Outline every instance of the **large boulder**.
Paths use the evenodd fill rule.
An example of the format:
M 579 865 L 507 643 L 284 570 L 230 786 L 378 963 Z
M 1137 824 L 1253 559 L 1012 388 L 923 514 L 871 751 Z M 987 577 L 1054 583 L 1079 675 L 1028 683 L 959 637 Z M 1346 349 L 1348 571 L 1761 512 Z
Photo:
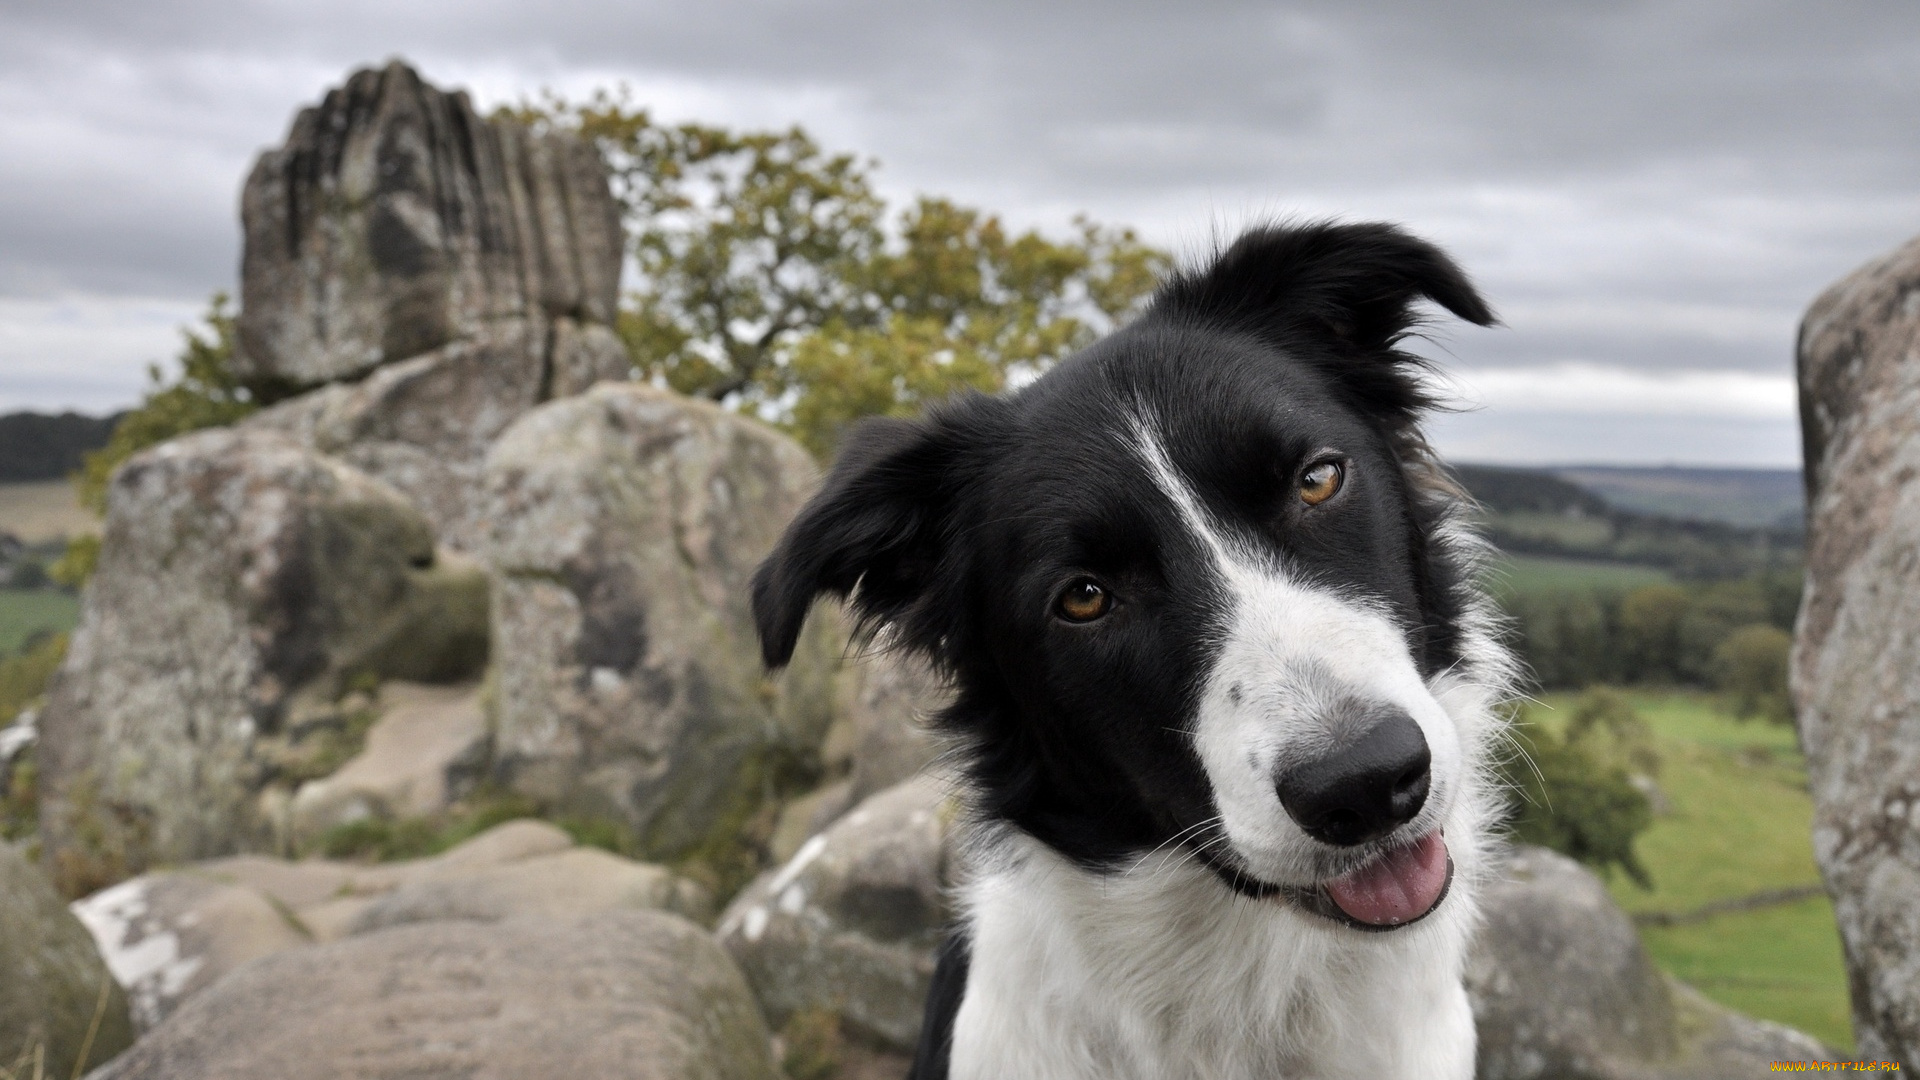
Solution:
M 322 859 L 292 861 L 257 855 L 236 856 L 147 873 L 79 900 L 71 906 L 120 985 L 126 988 L 138 1026 L 149 1029 L 244 965 L 265 956 L 405 924 L 443 921 L 496 922 L 518 917 L 565 918 L 617 910 L 662 909 L 697 918 L 709 917 L 712 903 L 705 889 L 662 868 L 575 846 L 566 833 L 545 822 L 520 820 L 499 825 L 435 857 L 369 865 Z
M 604 166 L 591 146 L 566 133 L 532 133 L 515 122 L 481 119 L 464 93 L 444 93 L 397 60 L 380 70 L 363 70 L 297 117 L 284 147 L 263 153 L 246 182 L 241 206 L 245 241 L 237 371 L 254 384 L 303 388 L 362 376 L 382 364 L 416 356 L 518 321 L 543 339 L 552 318 L 612 325 L 623 247 L 618 207 L 611 197 Z M 540 352 L 523 357 L 538 377 Z
M 43 840 L 64 888 L 76 893 L 155 863 L 208 857 L 271 842 L 271 825 L 258 797 L 276 775 L 267 746 L 282 737 L 295 694 L 335 697 L 356 677 L 465 675 L 484 658 L 485 580 L 476 568 L 452 569 L 437 560 L 429 523 L 395 490 L 334 459 L 319 456 L 275 434 L 213 429 L 164 444 L 131 458 L 111 480 L 99 566 L 85 594 L 80 624 L 39 720 Z
M 1514 849 L 1500 877 L 1480 895 L 1484 921 L 1470 952 L 1465 981 L 1478 1027 L 1477 1080 L 1736 1080 L 1764 1073 L 1773 1060 L 1834 1060 L 1836 1053 L 1803 1033 L 1726 1010 L 1661 973 L 1651 962 L 1628 916 L 1615 905 L 1601 881 L 1571 859 L 1545 849 L 1525 846 Z
M 103 890 L 75 903 L 72 909 L 98 945 L 116 981 L 129 992 L 133 1018 L 142 1030 L 156 1025 L 186 999 L 202 991 L 249 961 L 307 943 L 312 939 L 291 915 L 257 891 L 190 870 L 149 873 Z
M 864 1036 L 896 1050 L 911 1051 L 917 1039 L 938 945 L 951 915 L 946 890 L 952 879 L 948 843 L 955 812 L 948 782 L 923 774 L 867 799 L 824 832 L 808 840 L 786 864 L 761 876 L 736 898 L 723 916 L 716 935 L 745 971 L 770 1022 L 779 1028 L 798 1014 L 826 1010 Z
M 88 1065 L 97 1065 L 116 1055 L 134 1040 L 126 996 L 114 981 L 84 926 L 69 912 L 47 877 L 10 845 L 0 841 L 0 1075 L 62 1077 L 78 1075 L 77 1059 L 86 1047 Z M 37 1049 L 42 1071 L 36 1075 L 31 1066 Z M 18 1064 L 25 1068 L 9 1075 L 6 1070 Z
M 495 532 L 487 555 L 495 570 L 494 637 L 497 672 L 495 766 L 501 783 L 552 808 L 621 823 L 649 858 L 729 860 L 784 788 L 817 771 L 819 750 L 832 718 L 840 641 L 832 618 L 813 619 L 790 665 L 775 677 L 764 672 L 748 601 L 750 575 L 816 482 L 816 468 L 799 445 L 760 424 L 704 403 L 638 384 L 603 384 L 586 394 L 542 405 L 509 428 L 487 457 L 488 513 Z
M 1791 680 L 1815 808 L 1814 847 L 1834 908 L 1849 968 L 1855 1034 L 1860 1056 L 1920 1067 L 1920 861 L 1920 333 L 1920 239 L 1840 280 L 1815 301 L 1802 323 L 1797 354 L 1809 510 L 1805 585 L 1791 665 Z
M 512 420 L 543 400 L 631 375 L 631 357 L 613 328 L 624 239 L 603 163 L 592 147 L 566 132 L 533 133 L 512 121 L 479 118 L 463 93 L 444 94 L 398 61 L 379 71 L 363 70 L 298 117 L 285 146 L 262 155 L 244 189 L 243 290 L 235 372 L 269 399 L 305 391 L 247 420 L 247 426 L 284 431 L 389 483 L 416 501 L 448 546 L 476 548 L 486 532 L 479 515 L 481 465 L 487 446 Z
M 310 1080 L 356 1077 L 458 1077 L 479 1080 L 556 1076 L 590 1080 L 778 1080 L 769 1034 L 738 968 L 700 927 L 667 913 L 632 911 L 567 919 L 521 918 L 498 923 L 446 922 L 406 926 L 260 959 L 191 1001 L 96 1076 L 94 1080 Z
M 1617 1076 L 1623 1065 L 1670 1060 L 1678 1051 L 1673 1002 L 1665 981 L 1647 954 L 1629 917 L 1619 909 L 1599 880 L 1573 860 L 1545 849 L 1524 847 L 1514 853 L 1503 876 L 1482 893 L 1483 924 L 1470 957 L 1466 981 L 1479 1030 L 1478 1080 L 1537 1080 L 1541 1078 Z

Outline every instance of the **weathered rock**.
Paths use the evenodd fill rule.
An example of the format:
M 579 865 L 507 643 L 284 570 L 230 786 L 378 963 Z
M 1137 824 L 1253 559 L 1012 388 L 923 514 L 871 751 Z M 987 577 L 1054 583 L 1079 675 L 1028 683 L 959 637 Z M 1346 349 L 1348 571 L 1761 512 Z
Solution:
M 262 154 L 244 188 L 242 210 L 245 244 L 237 369 L 249 381 L 267 386 L 306 387 L 361 376 L 382 364 L 413 357 L 512 321 L 527 323 L 544 344 L 549 320 L 562 317 L 610 326 L 614 319 L 623 242 L 618 213 L 601 162 L 592 147 L 565 133 L 532 134 L 515 123 L 479 118 L 464 93 L 439 92 L 400 62 L 361 72 L 296 118 L 285 147 Z M 538 384 L 545 346 L 521 356 Z
M 1519 848 L 1507 866 L 1505 878 L 1483 891 L 1484 922 L 1470 957 L 1466 980 L 1479 1031 L 1478 1080 L 1531 1080 L 1548 1077 L 1615 1077 L 1624 1066 L 1667 1061 L 1678 1053 L 1673 1004 L 1666 983 L 1646 953 L 1628 916 L 1616 906 L 1600 881 L 1569 858 L 1541 848 Z
M 422 509 L 445 544 L 464 549 L 476 548 L 485 535 L 479 499 L 482 464 L 488 446 L 508 425 L 542 400 L 544 372 L 538 357 L 545 344 L 542 330 L 523 319 L 489 326 L 476 337 L 453 342 L 428 353 L 387 365 L 357 383 L 331 385 L 288 399 L 245 420 L 243 427 L 281 431 L 315 450 L 338 457 L 395 487 Z
M 1612 901 L 1602 882 L 1572 860 L 1542 848 L 1518 847 L 1507 862 L 1503 877 L 1482 893 L 1483 924 L 1470 953 L 1466 982 L 1478 1025 L 1478 1080 L 1734 1080 L 1763 1073 L 1773 1060 L 1836 1060 L 1836 1053 L 1805 1034 L 1725 1009 L 1655 969 L 1628 918 Z
M 477 574 L 436 569 L 432 529 L 395 490 L 334 459 L 321 457 L 273 433 L 213 430 L 175 440 L 135 456 L 113 476 L 98 570 L 85 595 L 81 622 L 40 719 L 43 838 L 58 875 L 72 888 L 125 876 L 155 861 L 181 861 L 240 850 L 270 839 L 256 796 L 273 777 L 260 741 L 278 738 L 294 692 L 335 693 L 355 674 L 457 673 L 475 662 L 485 604 Z
M 48 878 L 10 845 L 0 841 L 0 1072 L 20 1063 L 27 1067 L 17 1075 L 30 1077 L 36 1046 L 46 1077 L 75 1076 L 75 1064 L 93 1029 L 87 1064 L 102 1064 L 134 1040 L 126 996 L 113 981 L 85 928 L 68 911 Z
M 705 890 L 661 867 L 635 862 L 590 847 L 573 849 L 465 872 L 440 873 L 405 882 L 369 904 L 349 923 L 349 933 L 361 933 L 409 923 L 454 919 L 490 922 L 523 915 L 554 918 L 625 909 L 661 909 L 698 919 L 710 916 L 712 900 Z
M 148 1028 L 246 963 L 263 956 L 406 923 L 452 920 L 491 922 L 518 916 L 562 918 L 615 910 L 663 909 L 698 918 L 708 917 L 713 902 L 704 889 L 665 870 L 574 845 L 565 832 L 542 821 L 520 820 L 499 825 L 436 857 L 371 865 L 316 859 L 295 862 L 256 855 L 236 856 L 143 875 L 77 901 L 72 908 L 131 1001 L 133 1017 Z
M 1790 676 L 1815 808 L 1814 847 L 1834 908 L 1849 967 L 1854 1029 L 1860 1056 L 1920 1067 L 1920 860 L 1920 351 L 1920 239 L 1854 272 L 1816 299 L 1802 323 L 1797 354 L 1809 508 L 1806 574 Z
M 944 889 L 948 879 L 947 839 L 953 813 L 944 782 L 923 774 L 869 798 L 821 834 L 810 839 L 784 866 L 761 876 L 728 906 L 716 935 L 745 971 L 770 1022 L 779 1027 L 799 1011 L 831 1010 L 856 1029 L 896 1049 L 911 1050 L 917 1037 L 938 945 L 950 915 Z
M 440 686 L 390 682 L 380 688 L 381 716 L 366 733 L 364 749 L 329 776 L 303 784 L 291 800 L 291 831 L 296 849 L 303 849 L 335 827 L 366 818 L 397 819 L 428 817 L 442 812 L 483 775 L 489 737 L 478 685 Z
M 258 892 L 189 871 L 163 871 L 132 879 L 75 902 L 72 910 L 92 935 L 115 978 L 128 994 L 134 1019 L 143 1030 L 156 1025 L 186 999 L 206 989 L 246 962 L 310 942 L 310 938 L 291 917 Z
M 940 746 L 927 720 L 950 702 L 953 693 L 922 659 L 900 651 L 874 650 L 851 666 L 857 684 L 847 711 L 852 739 L 850 758 L 851 796 L 856 802 L 922 772 L 938 758 Z
M 659 912 L 616 912 L 569 920 L 517 919 L 491 924 L 451 922 L 407 926 L 274 956 L 250 965 L 187 1004 L 94 1078 L 98 1080 L 231 1080 L 271 1077 L 287 1080 L 414 1076 L 501 1080 L 563 1075 L 576 1080 L 777 1080 L 768 1031 L 736 966 L 699 926 Z
M 790 667 L 772 679 L 763 671 L 748 603 L 750 574 L 816 481 L 815 467 L 799 445 L 751 420 L 641 384 L 603 384 L 588 393 L 543 405 L 512 425 L 488 456 L 497 669 L 496 766 L 503 783 L 548 805 L 624 822 L 649 857 L 672 860 L 741 843 L 742 828 L 786 777 L 814 765 L 832 714 L 837 651 L 831 619 L 813 620 Z

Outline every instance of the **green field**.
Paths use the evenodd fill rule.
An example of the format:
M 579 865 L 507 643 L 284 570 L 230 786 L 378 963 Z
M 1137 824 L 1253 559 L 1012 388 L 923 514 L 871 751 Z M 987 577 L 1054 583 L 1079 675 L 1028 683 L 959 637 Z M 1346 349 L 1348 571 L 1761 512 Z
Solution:
M 1655 884 L 1649 893 L 1617 873 L 1609 885 L 1617 900 L 1630 912 L 1687 910 L 1760 891 L 1819 883 L 1810 843 L 1811 802 L 1806 792 L 1805 766 L 1790 728 L 1735 720 L 1703 693 L 1628 691 L 1629 697 L 1654 731 L 1663 762 L 1658 782 L 1671 807 L 1638 840 L 1637 849 Z M 1688 925 L 1642 927 L 1643 940 L 1658 963 L 1721 1004 L 1804 1030 L 1839 1048 L 1851 1049 L 1845 969 L 1829 900 L 1822 897 L 1789 905 L 1722 914 Z M 1548 706 L 1564 706 L 1574 695 L 1548 696 Z M 1557 716 L 1535 709 L 1534 717 L 1551 726 Z
M 76 597 L 53 589 L 35 590 L 0 589 L 0 656 L 11 654 L 34 632 L 44 629 L 59 631 L 71 630 L 78 621 L 79 604 Z
M 1670 582 L 1672 577 L 1665 571 L 1655 567 L 1553 557 L 1501 555 L 1489 569 L 1488 586 L 1498 599 L 1515 595 L 1599 589 L 1616 589 L 1623 592 L 1645 585 Z

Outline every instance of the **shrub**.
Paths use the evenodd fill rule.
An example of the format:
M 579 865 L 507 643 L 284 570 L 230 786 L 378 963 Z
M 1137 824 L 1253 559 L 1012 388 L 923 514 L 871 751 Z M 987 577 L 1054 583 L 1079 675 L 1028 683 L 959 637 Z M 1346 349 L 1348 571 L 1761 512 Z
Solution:
M 1775 723 L 1792 723 L 1792 711 L 1788 695 L 1787 670 L 1792 637 L 1777 627 L 1760 622 L 1740 627 L 1720 643 L 1714 653 L 1713 666 L 1717 688 L 1733 696 L 1735 715 L 1742 719 L 1758 716 Z
M 1652 823 L 1652 810 L 1646 796 L 1633 785 L 1633 774 L 1653 776 L 1659 765 L 1648 728 L 1626 700 L 1613 691 L 1598 688 L 1580 697 L 1562 731 L 1558 734 L 1523 715 L 1516 731 L 1516 752 L 1501 766 L 1510 797 L 1512 837 L 1517 841 L 1549 847 L 1609 875 L 1616 866 L 1642 888 L 1651 888 L 1650 878 L 1634 852 L 1632 843 Z

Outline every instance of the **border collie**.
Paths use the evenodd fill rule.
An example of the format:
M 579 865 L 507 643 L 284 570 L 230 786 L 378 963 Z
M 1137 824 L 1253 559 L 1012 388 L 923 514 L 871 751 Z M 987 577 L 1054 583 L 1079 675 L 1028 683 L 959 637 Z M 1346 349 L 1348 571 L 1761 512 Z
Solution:
M 1014 393 L 954 399 L 918 420 L 871 419 L 853 429 L 825 482 L 754 578 L 753 605 L 768 665 L 787 662 L 811 602 L 822 593 L 846 598 L 866 629 L 928 657 L 954 682 L 956 700 L 934 723 L 955 737 L 977 826 L 957 927 L 941 951 L 913 1073 L 915 1080 L 1044 1080 L 1471 1077 L 1476 1033 L 1460 976 L 1497 800 L 1486 771 L 1512 669 L 1474 584 L 1478 547 L 1417 425 L 1431 401 L 1421 359 L 1399 349 L 1424 299 L 1480 326 L 1495 319 L 1462 271 L 1437 248 L 1387 224 L 1316 224 L 1251 230 L 1203 268 L 1171 277 L 1142 316 Z

